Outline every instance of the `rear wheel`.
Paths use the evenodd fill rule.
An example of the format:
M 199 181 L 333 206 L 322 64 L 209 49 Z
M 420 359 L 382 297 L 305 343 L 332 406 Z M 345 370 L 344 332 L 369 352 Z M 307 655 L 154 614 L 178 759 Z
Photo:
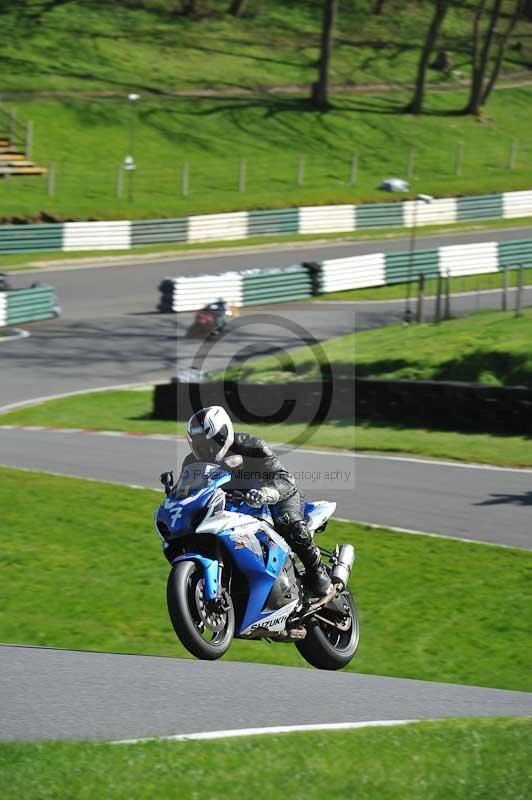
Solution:
M 349 590 L 345 590 L 339 597 L 343 611 L 342 615 L 337 612 L 338 605 L 336 602 L 334 613 L 328 613 L 326 605 L 317 615 L 323 619 L 314 619 L 308 629 L 307 636 L 303 640 L 296 642 L 296 647 L 307 662 L 316 668 L 330 670 L 339 670 L 346 666 L 355 655 L 359 641 L 359 621 L 358 614 L 354 600 Z M 328 623 L 324 619 L 337 624 L 337 627 Z
M 208 660 L 218 659 L 226 653 L 233 639 L 235 627 L 234 609 L 229 594 L 224 591 L 219 601 L 210 601 L 205 598 L 203 573 L 200 566 L 195 561 L 181 561 L 174 566 L 169 575 L 167 587 L 167 603 L 171 621 L 178 638 L 188 651 L 199 659 Z

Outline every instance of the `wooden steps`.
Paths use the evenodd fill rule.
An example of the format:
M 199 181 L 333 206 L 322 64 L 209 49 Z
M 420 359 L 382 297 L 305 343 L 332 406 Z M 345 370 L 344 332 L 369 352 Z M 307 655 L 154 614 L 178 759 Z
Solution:
M 9 144 L 5 144 L 5 140 L 0 140 L 0 178 L 20 176 L 39 175 L 43 175 L 47 173 L 48 169 L 37 165 L 31 160 L 26 158 L 25 154 L 10 147 Z

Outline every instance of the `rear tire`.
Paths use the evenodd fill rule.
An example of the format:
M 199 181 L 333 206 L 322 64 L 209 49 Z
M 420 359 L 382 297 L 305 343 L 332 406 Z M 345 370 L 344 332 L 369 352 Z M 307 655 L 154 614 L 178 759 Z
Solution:
M 234 636 L 235 624 L 234 610 L 230 596 L 224 593 L 224 604 L 229 608 L 225 611 L 210 611 L 203 595 L 203 574 L 200 566 L 195 561 L 179 561 L 172 569 L 169 575 L 167 586 L 167 604 L 171 621 L 177 636 L 186 649 L 193 655 L 202 660 L 215 660 L 223 656 L 229 648 Z
M 330 670 L 338 670 L 348 665 L 356 653 L 359 641 L 359 621 L 358 614 L 354 600 L 349 590 L 346 590 L 340 594 L 351 619 L 351 626 L 348 631 L 341 631 L 317 620 L 309 626 L 307 636 L 303 640 L 296 642 L 296 647 L 305 660 L 313 666 L 319 669 Z

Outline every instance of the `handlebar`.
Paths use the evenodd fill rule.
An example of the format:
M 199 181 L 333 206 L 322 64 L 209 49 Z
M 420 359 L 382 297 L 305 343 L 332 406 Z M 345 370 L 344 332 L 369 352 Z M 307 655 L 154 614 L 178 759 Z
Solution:
M 226 492 L 226 497 L 230 502 L 239 503 L 244 503 L 246 494 L 240 491 L 236 490 L 232 492 Z

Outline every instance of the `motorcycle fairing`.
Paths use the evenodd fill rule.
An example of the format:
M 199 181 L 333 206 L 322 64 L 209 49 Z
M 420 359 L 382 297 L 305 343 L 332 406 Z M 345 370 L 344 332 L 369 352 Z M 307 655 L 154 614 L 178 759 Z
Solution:
M 336 508 L 336 503 L 328 501 L 318 501 L 314 502 L 306 502 L 304 509 L 305 518 L 312 533 L 313 533 L 319 528 L 323 526 L 334 513 Z

